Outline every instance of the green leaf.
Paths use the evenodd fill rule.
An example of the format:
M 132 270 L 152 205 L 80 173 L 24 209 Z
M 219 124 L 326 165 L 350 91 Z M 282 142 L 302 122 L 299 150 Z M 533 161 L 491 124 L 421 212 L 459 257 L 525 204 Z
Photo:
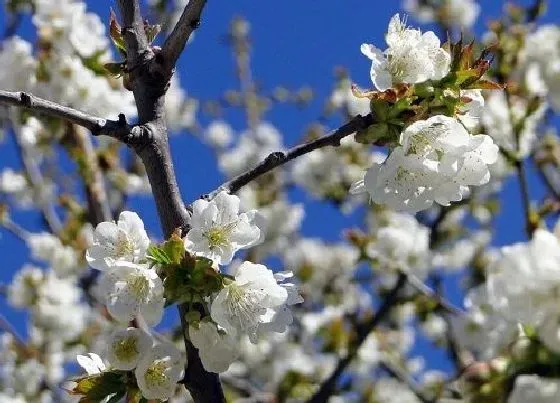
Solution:
M 104 65 L 101 61 L 101 56 L 105 55 L 105 50 L 99 50 L 92 55 L 88 57 L 82 57 L 82 61 L 85 66 L 99 76 L 105 76 L 108 70 L 106 69 Z
M 112 395 L 120 395 L 121 398 L 126 392 L 126 385 L 123 379 L 122 373 L 107 371 L 102 373 L 74 380 L 78 384 L 69 392 L 72 394 L 82 396 L 79 402 L 88 403 L 97 403 Z
M 165 250 L 160 247 L 153 245 L 151 245 L 148 249 L 147 254 L 147 258 L 153 262 L 162 265 L 167 265 L 172 263 L 172 259 L 168 256 Z
M 185 253 L 185 249 L 183 240 L 181 238 L 178 234 L 174 233 L 171 238 L 164 242 L 162 249 L 164 253 L 168 256 L 172 264 L 180 264 L 182 260 Z

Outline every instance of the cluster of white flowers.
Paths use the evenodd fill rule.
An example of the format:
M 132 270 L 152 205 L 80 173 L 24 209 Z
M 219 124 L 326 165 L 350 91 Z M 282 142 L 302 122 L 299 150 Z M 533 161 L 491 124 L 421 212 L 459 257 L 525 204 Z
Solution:
M 490 273 L 487 282 L 488 299 L 492 307 L 510 321 L 531 325 L 536 328 L 540 339 L 553 351 L 560 351 L 559 322 L 560 312 L 558 308 L 559 300 L 557 291 L 560 285 L 560 240 L 558 236 L 559 225 L 555 234 L 543 229 L 538 229 L 535 233 L 532 240 L 526 243 L 520 243 L 505 247 L 501 251 L 501 255 L 490 269 Z
M 528 156 L 533 150 L 537 137 L 537 128 L 546 111 L 546 104 L 540 106 L 532 113 L 528 116 L 528 108 L 527 101 L 522 98 L 511 96 L 509 106 L 504 92 L 493 92 L 487 97 L 484 109 L 483 108 L 480 121 L 489 136 L 501 147 L 524 158 Z M 520 133 L 517 136 L 513 127 L 522 124 Z
M 403 6 L 405 11 L 411 14 L 419 21 L 423 23 L 429 23 L 439 19 L 448 26 L 457 27 L 461 29 L 467 29 L 472 27 L 480 13 L 481 7 L 475 0 L 446 0 L 433 2 L 418 0 L 403 0 Z
M 224 276 L 222 288 L 207 299 L 210 315 L 189 324 L 189 337 L 199 352 L 203 365 L 208 371 L 225 372 L 238 355 L 237 350 L 240 336 L 247 335 L 255 344 L 261 335 L 271 332 L 283 333 L 293 320 L 289 306 L 303 302 L 296 286 L 287 280 L 293 275 L 289 272 L 274 273 L 264 266 L 245 261 L 241 264 L 233 277 Z M 135 319 L 153 326 L 160 321 L 165 301 L 163 283 L 155 268 L 147 264 L 147 253 L 149 242 L 143 223 L 136 213 L 122 212 L 117 222 L 104 222 L 98 225 L 93 234 L 93 243 L 85 256 L 91 266 L 103 272 L 98 289 L 111 316 L 119 322 L 127 323 Z M 262 219 L 255 211 L 240 213 L 240 198 L 221 191 L 212 201 L 199 200 L 194 203 L 190 229 L 184 239 L 185 250 L 193 255 L 211 259 L 216 269 L 231 263 L 235 252 L 259 243 L 265 235 Z M 171 396 L 184 368 L 180 355 L 172 346 L 152 345 L 151 337 L 139 329 L 128 328 L 114 332 L 109 338 L 107 356 L 110 368 L 125 370 L 135 369 L 136 379 L 144 397 L 150 399 L 165 399 Z
M 399 144 L 382 164 L 372 166 L 367 172 L 363 181 L 357 183 L 353 191 L 368 191 L 372 200 L 380 204 L 385 204 L 398 211 L 416 212 L 428 208 L 435 202 L 442 205 L 448 205 L 453 201 L 460 201 L 469 193 L 469 186 L 480 186 L 491 180 L 488 166 L 496 162 L 498 155 L 498 148 L 489 136 L 483 135 L 471 136 L 457 119 L 438 115 L 423 121 L 418 121 L 407 127 L 401 135 Z
M 474 127 L 484 101 L 479 90 L 462 91 L 461 96 L 469 99 L 459 118 L 438 115 L 412 123 L 401 133 L 398 146 L 394 148 L 382 164 L 374 164 L 367 172 L 363 180 L 356 183 L 351 192 L 367 191 L 375 202 L 388 205 L 398 211 L 416 212 L 430 207 L 434 201 L 445 206 L 454 201 L 459 201 L 469 194 L 469 186 L 478 186 L 488 183 L 490 179 L 489 165 L 495 164 L 498 157 L 498 148 L 489 136 L 483 135 L 472 136 L 465 127 Z M 384 53 L 372 45 L 362 44 L 362 52 L 372 60 L 371 79 L 378 90 L 383 91 L 402 83 L 412 84 L 441 79 L 450 72 L 450 54 L 440 46 L 440 41 L 432 31 L 423 34 L 418 30 L 407 28 L 396 14 L 391 20 L 386 38 L 389 47 Z
M 252 342 L 256 342 L 260 334 L 268 332 L 284 332 L 293 319 L 288 306 L 303 302 L 294 284 L 284 282 L 292 273 L 274 273 L 264 266 L 245 261 L 237 269 L 233 279 L 224 281 L 224 286 L 212 299 L 210 311 L 212 320 L 218 325 L 219 329 L 213 324 L 202 324 L 191 328 L 191 333 L 195 335 L 196 345 L 200 352 L 204 364 L 210 371 L 220 367 L 224 371 L 236 357 L 232 349 L 230 339 L 241 334 L 247 334 Z M 264 239 L 264 231 L 263 220 L 255 210 L 240 214 L 240 198 L 222 191 L 212 201 L 198 200 L 193 203 L 192 227 L 185 237 L 185 248 L 196 255 L 207 257 L 217 265 L 228 265 L 237 251 L 257 244 Z M 220 348 L 215 348 L 218 343 L 222 344 Z
M 520 57 L 524 59 L 525 69 L 525 81 L 529 90 L 536 95 L 547 96 L 556 111 L 560 111 L 560 28 L 556 25 L 542 25 L 534 32 L 527 36 L 525 40 L 525 45 Z
M 99 282 L 100 293 L 105 296 L 105 303 L 110 313 L 116 320 L 126 323 L 138 317 L 142 317 L 149 325 L 155 325 L 161 320 L 165 300 L 163 296 L 163 284 L 154 269 L 149 267 L 145 262 L 146 252 L 149 245 L 149 240 L 142 221 L 136 213 L 126 211 L 120 214 L 118 222 L 102 222 L 96 227 L 93 237 L 93 244 L 87 251 L 86 258 L 90 266 L 103 272 L 103 276 Z

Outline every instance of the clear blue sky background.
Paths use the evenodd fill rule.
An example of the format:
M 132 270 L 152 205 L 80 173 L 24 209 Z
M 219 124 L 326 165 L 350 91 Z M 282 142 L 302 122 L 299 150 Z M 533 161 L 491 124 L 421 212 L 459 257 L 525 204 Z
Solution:
M 360 44 L 366 41 L 384 46 L 384 35 L 390 17 L 399 11 L 400 0 L 355 0 L 214 0 L 209 2 L 196 37 L 182 57 L 179 72 L 183 85 L 193 97 L 203 100 L 217 99 L 226 90 L 237 86 L 230 49 L 222 43 L 233 15 L 242 15 L 250 21 L 253 46 L 252 64 L 255 78 L 266 92 L 279 85 L 294 89 L 310 85 L 316 96 L 309 108 L 301 110 L 289 105 L 281 105 L 264 116 L 284 133 L 285 145 L 296 143 L 307 125 L 321 115 L 323 100 L 330 94 L 335 66 L 344 66 L 350 71 L 352 78 L 364 87 L 369 87 L 369 61 L 359 53 Z M 216 168 L 216 161 L 211 150 L 191 136 L 184 134 L 173 138 L 172 143 L 176 169 L 184 199 L 190 201 L 217 186 L 223 180 Z M 340 230 L 355 220 L 351 217 L 345 217 L 328 204 L 317 202 L 299 192 L 294 192 L 293 199 L 307 202 L 303 233 L 308 236 L 321 236 L 330 239 L 340 239 Z M 505 187 L 503 208 L 497 222 L 498 237 L 496 243 L 502 245 L 523 239 L 521 205 L 516 181 L 510 180 Z M 0 267 L 0 283 L 8 283 L 17 269 L 27 260 L 28 252 L 25 244 L 0 228 L 0 248 L 2 259 Z M 159 226 L 151 197 L 133 198 L 129 208 L 137 211 L 144 220 L 150 233 L 159 236 Z M 483 9 L 475 31 L 480 34 L 489 20 L 499 15 L 505 2 L 501 0 L 480 0 Z M 0 145 L 0 167 L 20 167 L 13 144 L 9 140 Z M 16 212 L 14 219 L 29 230 L 40 230 L 40 216 L 28 212 Z M 116 8 L 113 0 L 87 0 L 88 9 L 96 12 L 107 21 L 110 7 Z M 0 309 L 21 333 L 25 333 L 25 323 L 21 313 L 11 310 L 1 298 Z M 542 22 L 556 23 L 560 22 L 560 1 L 551 0 L 548 13 Z M 530 183 L 533 200 L 539 200 L 545 191 L 532 172 Z M 452 299 L 460 303 L 461 295 L 456 278 L 446 282 Z M 226 116 L 236 129 L 244 129 L 242 114 L 234 112 Z M 18 33 L 25 38 L 32 40 L 32 25 L 26 20 Z M 443 357 L 433 357 L 430 367 L 449 368 Z M 432 347 L 421 342 L 416 349 L 421 353 Z M 0 33 L 4 19 L 3 9 L 0 13 Z M 521 4 L 533 3 L 525 0 Z

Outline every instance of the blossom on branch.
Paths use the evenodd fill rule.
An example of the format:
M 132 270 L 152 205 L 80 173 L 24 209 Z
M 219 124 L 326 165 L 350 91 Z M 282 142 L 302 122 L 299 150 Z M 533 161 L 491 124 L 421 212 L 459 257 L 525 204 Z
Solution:
M 264 236 L 264 231 L 258 220 L 257 212 L 253 210 L 246 213 L 240 213 L 240 199 L 234 195 L 230 195 L 222 190 L 212 201 L 198 200 L 193 203 L 193 213 L 191 223 L 192 227 L 185 238 L 185 247 L 189 252 L 209 258 L 219 265 L 225 265 L 230 263 L 235 253 L 239 250 L 253 246 L 260 242 Z
M 432 79 L 441 79 L 449 72 L 451 57 L 445 50 L 440 47 L 440 41 L 434 33 L 430 31 L 423 34 L 418 30 L 406 27 L 406 21 L 402 21 L 397 13 L 390 21 L 386 41 L 389 47 L 384 52 L 370 44 L 362 44 L 361 49 L 362 53 L 372 61 L 370 73 L 372 82 L 379 91 L 384 91 L 394 87 L 399 83 L 407 83 L 411 84 L 423 82 Z

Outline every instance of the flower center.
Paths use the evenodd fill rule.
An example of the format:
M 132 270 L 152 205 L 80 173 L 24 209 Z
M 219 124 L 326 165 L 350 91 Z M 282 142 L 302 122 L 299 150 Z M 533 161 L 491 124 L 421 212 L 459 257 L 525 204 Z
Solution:
M 166 384 L 169 380 L 167 374 L 166 375 L 167 366 L 164 361 L 160 360 L 156 360 L 148 367 L 144 375 L 144 378 L 147 384 L 151 387 L 160 387 Z
M 135 275 L 133 274 L 128 277 L 127 282 L 128 287 L 131 292 L 136 298 L 138 300 L 144 300 L 148 297 L 150 287 L 148 279 L 143 276 Z
M 113 344 L 113 350 L 116 357 L 120 360 L 125 361 L 129 361 L 135 358 L 139 353 L 137 345 L 137 339 L 133 337 L 126 337 Z
M 226 310 L 230 319 L 232 319 L 239 328 L 246 329 L 253 327 L 257 324 L 262 310 L 261 304 L 266 295 L 265 291 L 262 289 L 250 288 L 245 285 L 241 286 L 234 283 L 228 286 L 228 296 L 226 304 Z
M 118 237 L 113 250 L 113 258 L 117 259 L 132 255 L 134 254 L 134 245 L 129 239 L 127 235 L 123 233 L 119 233 Z
M 204 237 L 206 237 L 208 241 L 210 249 L 225 246 L 229 243 L 229 239 L 233 230 L 236 226 L 237 222 L 233 222 L 223 226 L 211 227 L 208 231 L 204 233 Z

